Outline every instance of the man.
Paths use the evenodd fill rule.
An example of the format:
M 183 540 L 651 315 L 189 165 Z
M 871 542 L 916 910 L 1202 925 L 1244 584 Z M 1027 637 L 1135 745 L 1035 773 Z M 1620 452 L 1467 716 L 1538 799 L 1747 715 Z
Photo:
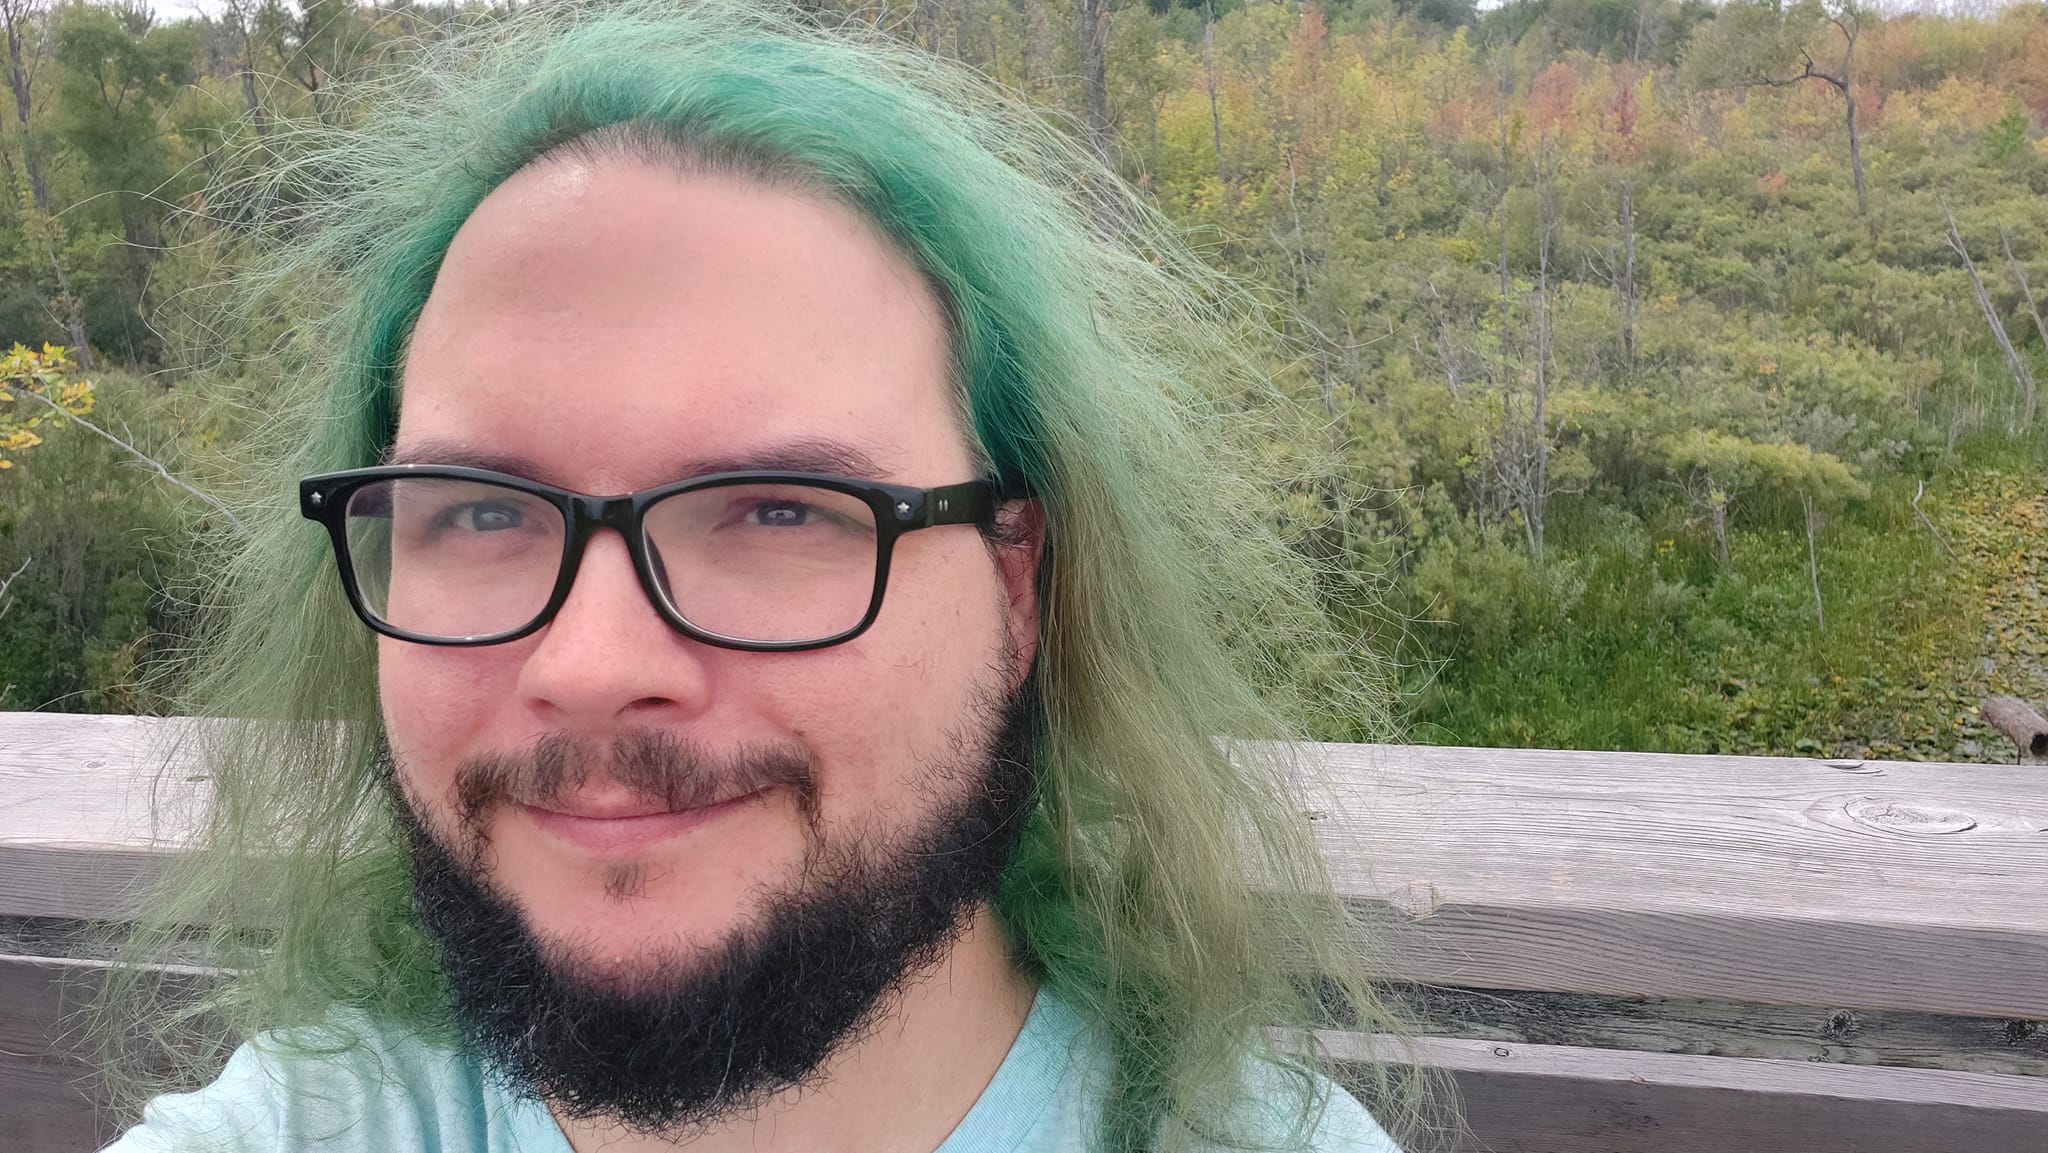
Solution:
M 339 198 L 293 235 L 279 283 L 339 285 L 295 416 L 301 521 L 280 515 L 242 552 L 205 707 L 241 719 L 215 747 L 213 840 L 165 923 L 205 908 L 238 981 L 216 1007 L 247 1041 L 207 1087 L 159 1098 L 114 1149 L 694 1150 L 1392 1149 L 1380 1126 L 1302 1050 L 1278 1049 L 1268 1028 L 1303 1030 L 1331 1008 L 1370 1029 L 1381 1022 L 1278 761 L 1219 753 L 1215 738 L 1289 736 L 1274 659 L 1299 659 L 1324 637 L 1306 572 L 1220 454 L 1235 444 L 1193 386 L 1226 358 L 1171 248 L 1123 249 L 1026 169 L 1074 161 L 1041 129 L 962 108 L 964 82 L 915 57 L 734 7 L 548 6 L 456 49 L 317 165 Z

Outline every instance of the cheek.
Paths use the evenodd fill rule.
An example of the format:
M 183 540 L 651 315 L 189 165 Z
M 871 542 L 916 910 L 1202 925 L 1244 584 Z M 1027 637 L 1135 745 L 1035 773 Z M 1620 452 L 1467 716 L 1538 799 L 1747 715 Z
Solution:
M 479 649 L 436 648 L 380 637 L 378 653 L 379 689 L 387 739 L 406 779 L 424 799 L 439 805 L 461 757 L 478 747 L 479 736 L 488 730 L 498 702 L 507 700 L 517 676 L 518 663 L 505 645 Z
M 938 566 L 902 565 L 892 576 L 880 617 L 866 634 L 845 646 L 786 657 L 789 680 L 763 696 L 779 701 L 781 723 L 819 754 L 824 800 L 839 800 L 841 817 L 865 808 L 879 821 L 892 821 L 929 806 L 920 786 L 958 756 L 950 743 L 987 704 L 979 695 L 1001 685 L 996 669 L 1004 638 L 1000 598 L 977 539 L 969 541 L 976 554 L 937 573 Z

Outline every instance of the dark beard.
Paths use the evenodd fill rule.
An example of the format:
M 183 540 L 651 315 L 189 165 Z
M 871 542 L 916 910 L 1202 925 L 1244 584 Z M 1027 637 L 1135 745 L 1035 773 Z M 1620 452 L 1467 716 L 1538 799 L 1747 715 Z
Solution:
M 988 734 L 975 742 L 956 741 L 958 763 L 933 765 L 931 789 L 959 793 L 922 826 L 883 842 L 813 848 L 798 888 L 771 896 L 755 928 L 701 954 L 658 959 L 651 977 L 627 983 L 591 972 L 566 950 L 535 940 L 517 906 L 431 836 L 401 795 L 393 800 L 407 837 L 418 916 L 438 944 L 456 1016 L 487 1072 L 514 1091 L 538 1097 L 575 1119 L 604 1119 L 647 1134 L 675 1134 L 749 1112 L 784 1091 L 814 1083 L 826 1059 L 866 1035 L 906 978 L 939 963 L 976 907 L 992 898 L 1032 807 L 1039 717 L 1029 680 L 1015 699 L 982 712 Z

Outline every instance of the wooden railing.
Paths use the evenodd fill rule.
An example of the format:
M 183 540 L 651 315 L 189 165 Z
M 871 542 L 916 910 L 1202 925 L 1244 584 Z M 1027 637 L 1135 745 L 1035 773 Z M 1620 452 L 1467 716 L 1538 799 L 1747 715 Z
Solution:
M 1338 745 L 1313 747 L 1337 787 L 1329 802 L 1307 813 L 1344 896 L 1385 924 L 1383 969 L 1396 994 L 1430 1024 L 1414 1054 L 1452 1074 L 1470 1130 L 1461 1148 L 1527 1153 L 2001 1153 L 2048 1149 L 2048 769 L 2032 767 Z M 142 885 L 182 838 L 163 818 L 204 789 L 204 770 L 188 765 L 160 775 L 151 750 L 169 721 L 0 713 L 0 1134 L 0 1150 L 89 1149 L 122 1120 L 93 1115 L 85 1062 L 65 1026 L 101 964 L 72 947 L 80 922 L 130 916 Z M 1333 1032 L 1324 1039 L 1338 1056 L 1363 1052 L 1371 1039 Z

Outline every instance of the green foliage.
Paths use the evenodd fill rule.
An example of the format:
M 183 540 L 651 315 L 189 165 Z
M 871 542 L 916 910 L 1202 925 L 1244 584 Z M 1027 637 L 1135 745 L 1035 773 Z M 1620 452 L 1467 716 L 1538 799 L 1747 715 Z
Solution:
M 1981 144 L 1985 158 L 1993 163 L 2004 164 L 2022 155 L 2029 145 L 2031 119 L 2023 109 L 2011 108 L 1986 130 Z
M 1720 432 L 1694 430 L 1673 440 L 1668 451 L 1673 470 L 1682 473 L 1700 472 L 1713 477 L 1719 485 L 1739 491 L 1757 492 L 1782 501 L 1796 501 L 1803 497 L 1827 507 L 1867 498 L 1870 491 L 1849 466 L 1835 456 L 1796 442 L 1758 443 Z
M 0 362 L 0 470 L 14 468 L 15 462 L 6 454 L 23 452 L 44 442 L 37 428 L 54 429 L 63 425 L 66 417 L 81 417 L 91 412 L 97 402 L 91 381 L 69 379 L 75 365 L 64 347 L 45 344 L 38 352 L 16 343 Z
M 1952 559 L 1911 510 L 1912 489 L 1892 483 L 1832 526 L 1824 573 L 1829 628 L 1815 627 L 1803 539 L 1793 528 L 1736 529 L 1724 564 L 1695 525 L 1615 519 L 1580 526 L 1565 573 L 1542 575 L 1497 559 L 1495 571 L 1425 559 L 1413 588 L 1456 633 L 1457 645 L 1418 679 L 1417 736 L 1468 743 L 1755 754 L 1973 759 L 1996 754 L 1974 709 L 1985 691 L 2039 692 L 2048 610 L 2019 591 L 2048 548 L 2026 529 L 2048 523 L 2039 461 L 2023 462 L 1987 444 L 1921 500 L 1959 559 Z M 1985 662 L 2003 671 L 1998 683 L 1982 683 Z
M 36 446 L 0 475 L 0 580 L 8 581 L 0 599 L 0 708 L 96 712 L 147 712 L 160 710 L 162 698 L 149 684 L 182 627 L 179 597 L 191 593 L 190 558 L 180 544 L 187 532 L 178 495 L 102 439 L 73 428 Z M 125 375 L 98 381 L 96 418 L 150 433 L 170 434 L 177 424 L 146 386 Z
M 1678 524 L 1728 569 L 1748 533 L 1803 532 L 1808 505 L 1820 516 L 1824 600 L 1841 566 L 1826 563 L 1874 498 L 2012 423 L 2016 396 L 1947 245 L 1937 198 L 1951 202 L 2014 335 L 2040 364 L 2028 317 L 1990 239 L 2004 228 L 2035 286 L 2048 285 L 2048 156 L 2035 127 L 2048 106 L 2048 19 L 2031 7 L 1979 18 L 1891 17 L 1835 0 L 1788 4 L 1542 0 L 1473 12 L 1455 3 L 1230 1 L 1126 6 L 1112 16 L 1107 83 L 1123 173 L 1191 234 L 1211 262 L 1263 290 L 1281 334 L 1253 352 L 1324 427 L 1275 452 L 1309 474 L 1282 503 L 1281 531 L 1322 558 L 1353 557 L 1351 589 L 1374 588 L 1418 614 L 1442 598 L 1453 623 L 1403 631 L 1358 608 L 1360 626 L 1408 636 L 1412 660 L 1435 669 L 1479 635 L 1507 638 L 1600 569 L 1614 541 L 1585 525 Z M 167 24 L 125 7 L 74 1 L 24 18 L 33 115 L 3 140 L 17 194 L 0 207 L 0 339 L 66 342 L 69 308 L 99 354 L 175 377 L 198 358 L 298 357 L 296 321 L 267 315 L 221 339 L 215 269 L 242 262 L 257 220 L 283 220 L 324 196 L 333 174 L 310 162 L 264 184 L 243 181 L 257 161 L 301 148 L 291 122 L 350 123 L 349 81 L 404 61 L 448 30 L 498 20 L 489 8 L 369 8 L 317 2 L 232 4 L 214 17 Z M 1008 0 L 914 8 L 905 1 L 882 24 L 1018 88 L 1040 106 L 1077 115 L 1083 101 L 1068 9 Z M 1799 75 L 1806 55 L 1824 72 L 1841 64 L 1851 30 L 1872 216 L 1858 220 L 1848 174 L 1840 92 Z M 1636 316 L 1624 339 L 1622 190 L 1632 198 Z M 1530 555 L 1532 516 L 1556 522 L 1543 561 Z M 1332 718 L 1331 734 L 1375 732 L 1375 716 Z M 1309 663 L 1289 674 L 1314 684 L 1351 674 Z M 49 211 L 32 204 L 30 157 L 43 177 Z M 231 402 L 202 376 L 194 405 Z M 1537 373 L 1539 311 L 1551 353 Z M 1451 668 L 1426 700 L 1446 701 Z
M 2020 4 L 1988 16 L 1891 16 L 1838 0 L 1531 0 L 1478 11 L 1463 0 L 1226 0 L 1115 6 L 1104 79 L 1128 201 L 1072 141 L 1045 141 L 1007 121 L 991 135 L 1021 163 L 1061 175 L 1095 231 L 952 154 L 913 167 L 944 180 L 844 182 L 955 289 L 980 432 L 995 457 L 1040 479 L 1069 535 L 1062 562 L 1119 557 L 1055 582 L 1099 648 L 1071 647 L 1067 721 L 1121 741 L 1154 856 L 1203 860 L 1229 837 L 1170 820 L 1194 752 L 1102 711 L 1128 704 L 1121 654 L 1198 672 L 1210 656 L 1131 638 L 1131 621 L 1225 619 L 1233 658 L 1276 698 L 1310 703 L 1315 736 L 1386 737 L 1378 651 L 1402 662 L 1407 731 L 1419 740 L 1704 751 L 1998 757 L 1971 704 L 1985 690 L 2039 696 L 2048 644 L 2037 588 L 2048 524 L 2043 448 L 1944 235 L 1949 203 L 2008 329 L 2041 378 L 2048 366 L 1999 233 L 2040 296 L 2048 282 L 2048 9 Z M 282 494 L 294 469 L 367 462 L 389 422 L 388 366 L 461 212 L 550 131 L 676 111 L 650 95 L 649 68 L 690 38 L 625 37 L 563 73 L 501 71 L 494 86 L 437 91 L 408 68 L 449 32 L 495 26 L 498 8 L 230 1 L 213 16 L 162 25 L 129 7 L 79 0 L 28 18 L 28 123 L 1 117 L 0 341 L 78 343 L 148 377 L 108 376 L 103 413 L 185 468 L 206 457 L 283 459 L 261 418 L 286 413 L 299 463 L 252 469 L 259 538 L 235 589 L 265 622 L 215 671 L 214 706 L 295 720 L 318 740 L 251 739 L 227 776 L 253 809 L 334 816 L 275 883 L 306 895 L 304 930 L 345 947 L 255 979 L 251 1005 L 299 1007 L 332 994 L 414 998 L 419 945 L 383 922 L 321 923 L 324 895 L 353 884 L 395 900 L 403 881 L 387 857 L 344 871 L 372 746 L 336 747 L 325 721 L 373 716 L 365 637 L 320 587 Z M 104 440 L 67 434 L 1 474 L 0 706 L 158 709 L 161 657 L 211 618 L 187 619 L 192 505 Z M 805 19 L 883 29 L 979 72 L 1072 126 L 1085 101 L 1072 0 L 823 1 Z M 1152 711 L 1253 732 L 1271 717 L 1192 674 Z M 1119 265 L 1080 237 L 1141 230 L 1155 209 L 1231 281 L 1179 262 L 1172 237 Z M 296 254 L 256 305 L 214 287 L 268 245 Z M 1176 559 L 1151 526 L 1217 511 L 1201 557 Z M 1228 462 L 1278 482 L 1217 494 L 1175 474 Z M 923 139 L 876 116 L 854 169 Z M 1845 113 L 1854 94 L 1869 209 L 1858 212 Z M 1347 652 L 1311 651 L 1327 613 L 1360 638 Z M 1165 965 L 1198 953 L 1167 932 L 1144 945 Z M 1222 323 L 1246 346 L 1241 364 L 1206 342 Z M 1072 266 L 1091 302 L 1075 306 L 1054 271 Z M 1208 441 L 1189 451 L 1179 420 L 1191 413 Z M 1017 239 L 1051 219 L 1051 249 Z M 783 91 L 788 108 L 838 106 Z

